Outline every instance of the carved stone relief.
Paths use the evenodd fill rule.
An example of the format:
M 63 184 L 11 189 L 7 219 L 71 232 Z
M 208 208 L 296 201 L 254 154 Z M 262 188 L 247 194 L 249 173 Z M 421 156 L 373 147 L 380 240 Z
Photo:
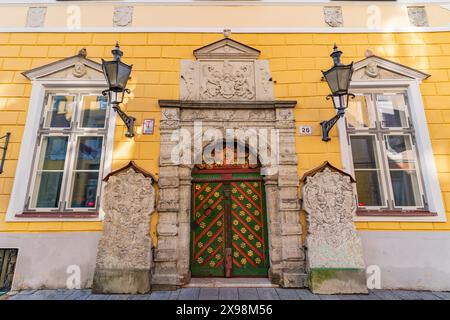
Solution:
M 428 22 L 426 11 L 425 7 L 422 7 L 414 6 L 412 7 L 408 7 L 408 15 L 411 25 L 418 27 L 425 27 L 429 25 Z
M 76 78 L 80 78 L 87 74 L 87 69 L 83 62 L 79 61 L 74 64 L 74 69 L 73 67 L 72 73 Z
M 132 22 L 133 14 L 133 7 L 131 6 L 119 6 L 121 7 L 116 7 L 114 8 L 113 21 L 113 26 L 116 27 L 126 27 L 131 26 Z
M 381 67 L 375 62 L 371 61 L 363 68 L 354 71 L 352 78 L 352 80 L 363 80 L 384 79 L 384 80 L 391 79 L 404 79 L 405 76 L 389 70 L 387 70 Z
M 26 27 L 32 27 L 34 28 L 39 27 L 43 27 L 44 26 L 47 8 L 45 7 L 29 7 L 28 10 L 26 23 Z
M 328 7 L 324 7 L 324 17 L 325 23 L 331 27 L 342 27 L 343 25 L 343 21 L 342 8 L 338 6 L 326 6 Z
M 356 209 L 356 200 L 353 187 L 349 177 L 339 172 L 332 171 L 327 167 L 307 178 L 303 190 L 303 204 L 307 213 L 308 231 L 306 243 L 307 247 L 307 258 L 310 274 L 310 288 L 317 293 L 348 293 L 367 292 L 365 276 L 365 265 L 363 257 L 362 243 L 356 231 L 353 221 Z
M 200 99 L 209 100 L 255 100 L 255 90 L 254 71 L 253 62 L 226 61 L 215 61 L 201 62 L 200 66 L 201 70 L 200 85 Z
M 109 178 L 105 186 L 102 203 L 105 214 L 103 235 L 99 242 L 98 247 L 97 259 L 93 285 L 93 292 L 108 293 L 144 293 L 150 290 L 152 259 L 152 243 L 149 231 L 150 217 L 154 211 L 155 201 L 155 190 L 152 184 L 152 179 L 130 168 Z
M 264 100 L 273 100 L 273 88 L 272 77 L 270 73 L 268 61 L 256 59 L 260 52 L 255 49 L 250 48 L 228 38 L 194 51 L 194 53 L 198 60 L 181 60 L 180 100 L 247 101 Z

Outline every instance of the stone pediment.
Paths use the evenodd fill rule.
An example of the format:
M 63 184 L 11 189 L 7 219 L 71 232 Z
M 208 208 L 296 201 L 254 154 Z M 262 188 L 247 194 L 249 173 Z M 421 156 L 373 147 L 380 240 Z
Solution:
M 128 164 L 116 170 L 111 172 L 103 178 L 103 181 L 108 181 L 111 176 L 114 176 L 129 169 L 131 169 L 135 171 L 133 172 L 140 173 L 145 177 L 150 179 L 151 177 L 152 183 L 157 181 L 157 180 L 154 175 L 142 168 L 137 165 L 134 161 L 130 161 Z
M 194 54 L 197 60 L 181 60 L 180 100 L 216 101 L 254 101 L 273 100 L 273 85 L 268 62 L 267 60 L 258 60 L 260 51 L 226 37 L 221 40 L 195 50 Z
M 429 77 L 430 75 L 415 69 L 403 65 L 386 59 L 375 55 L 371 55 L 366 58 L 355 63 L 354 64 L 354 70 L 352 78 L 352 81 L 383 80 L 399 80 L 404 79 L 409 80 L 414 79 L 423 80 Z
M 252 59 L 256 59 L 260 56 L 260 51 L 232 39 L 228 38 L 223 39 L 215 42 L 200 48 L 194 50 L 194 56 L 198 59 L 234 59 L 241 58 Z
M 43 80 L 45 79 L 52 80 L 105 80 L 101 64 L 92 60 L 86 58 L 86 52 L 81 49 L 80 54 L 70 57 L 42 66 L 23 72 L 22 75 L 31 80 Z

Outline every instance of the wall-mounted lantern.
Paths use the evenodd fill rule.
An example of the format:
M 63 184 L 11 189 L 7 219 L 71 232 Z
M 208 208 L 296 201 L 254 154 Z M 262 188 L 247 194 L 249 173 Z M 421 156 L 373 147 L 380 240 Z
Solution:
M 108 100 L 112 107 L 118 114 L 125 124 L 127 128 L 127 132 L 125 135 L 128 137 L 134 137 L 134 123 L 136 118 L 128 116 L 125 112 L 123 112 L 119 106 L 123 101 L 125 93 L 130 93 L 130 90 L 126 86 L 132 70 L 132 65 L 127 65 L 120 60 L 124 53 L 119 49 L 119 44 L 117 41 L 115 48 L 111 51 L 114 59 L 111 61 L 106 61 L 102 59 L 102 66 L 105 77 L 107 80 L 109 88 L 101 93 L 105 96 L 108 96 Z
M 348 106 L 349 97 L 356 97 L 348 91 L 353 71 L 353 62 L 348 65 L 343 65 L 340 60 L 342 53 L 337 47 L 335 43 L 331 57 L 332 57 L 334 64 L 328 71 L 322 71 L 325 80 L 330 88 L 331 92 L 326 98 L 327 100 L 332 99 L 334 107 L 337 111 L 337 115 L 327 121 L 322 121 L 320 124 L 322 128 L 322 141 L 328 141 L 332 138 L 329 137 L 329 132 L 339 119 L 345 115 L 345 110 Z

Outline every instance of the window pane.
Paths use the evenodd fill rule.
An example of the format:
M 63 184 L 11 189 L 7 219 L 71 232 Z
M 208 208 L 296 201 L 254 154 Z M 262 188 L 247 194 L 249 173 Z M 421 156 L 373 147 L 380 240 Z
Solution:
M 74 183 L 73 187 L 72 198 L 70 207 L 85 208 L 90 208 L 95 207 L 96 203 L 97 191 L 98 179 L 99 175 L 98 172 L 76 172 L 74 176 Z
M 405 171 L 392 171 L 390 172 L 394 197 L 395 206 L 422 206 L 422 202 L 419 190 L 418 183 L 418 179 L 415 171 Z
M 412 147 L 411 137 L 408 135 L 386 135 L 385 137 L 387 154 L 389 166 L 390 169 L 415 169 L 415 156 Z
M 50 95 L 48 101 L 46 109 L 46 118 L 44 126 L 47 128 L 70 128 L 71 124 L 75 101 L 75 96 L 67 95 Z
M 394 94 L 390 95 L 384 94 L 376 94 L 376 103 L 377 109 L 380 115 L 382 127 L 408 127 L 407 120 L 405 97 L 403 94 Z
M 379 177 L 379 171 L 356 171 L 355 175 L 357 183 L 358 205 L 361 207 L 368 206 L 383 206 L 384 202 L 382 198 L 382 194 L 381 185 Z
M 374 118 L 372 115 L 372 111 L 370 97 L 362 95 L 357 95 L 354 99 L 350 99 L 348 105 L 347 113 L 346 115 L 347 123 L 349 127 L 358 128 L 365 128 L 374 127 Z
M 103 128 L 105 124 L 105 120 L 108 103 L 106 97 L 102 96 L 84 96 L 82 104 L 81 123 L 81 127 L 88 128 Z
M 350 137 L 354 167 L 354 169 L 363 169 L 374 168 L 372 169 L 378 168 L 378 158 L 377 160 L 375 145 L 374 140 L 375 140 L 374 136 L 361 136 L 352 136 Z
M 64 166 L 66 157 L 68 138 L 67 136 L 45 136 L 42 141 L 41 153 L 39 161 L 38 170 L 64 170 Z
M 99 170 L 100 166 L 101 155 L 102 149 L 102 137 L 97 136 L 93 137 L 79 137 L 78 140 L 77 147 L 76 166 L 76 170 Z
M 34 202 L 31 206 L 38 208 L 57 208 L 59 203 L 61 187 L 63 172 L 38 172 L 36 179 L 34 197 L 33 196 Z

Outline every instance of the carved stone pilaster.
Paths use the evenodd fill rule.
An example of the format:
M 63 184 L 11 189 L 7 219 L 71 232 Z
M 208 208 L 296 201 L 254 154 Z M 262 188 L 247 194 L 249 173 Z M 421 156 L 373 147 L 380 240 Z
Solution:
M 315 293 L 327 294 L 348 293 L 367 293 L 365 270 L 365 264 L 363 258 L 362 243 L 356 231 L 353 221 L 356 209 L 356 201 L 351 177 L 346 174 L 336 170 L 326 163 L 320 169 L 312 171 L 310 175 L 305 176 L 306 182 L 303 188 L 303 202 L 307 215 L 308 224 L 307 247 L 307 259 L 310 276 L 310 288 Z

